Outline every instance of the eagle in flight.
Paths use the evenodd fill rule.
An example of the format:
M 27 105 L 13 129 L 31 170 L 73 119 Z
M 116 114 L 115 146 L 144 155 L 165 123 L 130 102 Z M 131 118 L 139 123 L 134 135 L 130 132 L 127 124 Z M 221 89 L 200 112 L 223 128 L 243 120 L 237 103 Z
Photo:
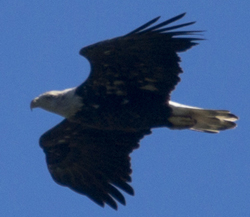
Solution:
M 191 22 L 167 27 L 166 26 L 182 18 L 186 14 L 184 13 L 158 24 L 153 25 L 160 17 L 155 18 L 126 35 L 94 44 L 81 49 L 80 54 L 89 60 L 91 67 L 90 75 L 80 86 L 60 91 L 51 91 L 44 93 L 32 100 L 30 109 L 38 107 L 65 117 L 63 121 L 42 135 L 39 142 L 45 154 L 49 171 L 54 181 L 88 197 L 102 207 L 106 204 L 117 210 L 117 201 L 125 206 L 125 199 L 120 190 L 131 195 L 135 194 L 133 188 L 128 184 L 131 180 L 131 172 L 130 153 L 139 146 L 139 141 L 146 135 L 151 134 L 151 128 L 166 127 L 173 129 L 188 129 L 211 133 L 217 133 L 222 130 L 230 129 L 236 126 L 235 122 L 238 118 L 226 110 L 211 110 L 188 106 L 170 101 L 170 94 L 180 80 L 179 75 L 183 71 L 179 65 L 180 59 L 177 53 L 186 51 L 202 39 L 191 36 L 201 31 L 185 31 L 175 30 L 195 23 Z

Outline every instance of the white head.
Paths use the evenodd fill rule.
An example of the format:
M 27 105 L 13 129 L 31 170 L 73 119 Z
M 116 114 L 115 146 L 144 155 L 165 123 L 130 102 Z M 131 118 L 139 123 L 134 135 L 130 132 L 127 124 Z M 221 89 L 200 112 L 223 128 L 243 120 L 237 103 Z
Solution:
M 30 106 L 31 109 L 36 108 L 41 108 L 50 112 L 52 112 L 62 116 L 66 118 L 68 118 L 75 114 L 81 107 L 83 105 L 81 101 L 81 97 L 75 95 L 75 88 L 72 88 L 61 91 L 50 91 L 42 94 L 32 100 Z

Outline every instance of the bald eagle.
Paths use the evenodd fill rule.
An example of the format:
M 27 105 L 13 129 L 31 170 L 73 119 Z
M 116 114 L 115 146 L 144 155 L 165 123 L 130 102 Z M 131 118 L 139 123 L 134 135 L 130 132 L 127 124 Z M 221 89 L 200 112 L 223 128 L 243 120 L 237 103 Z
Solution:
M 165 127 L 172 129 L 188 129 L 211 133 L 216 133 L 222 130 L 234 128 L 237 117 L 226 110 L 210 110 L 187 106 L 170 101 L 170 94 L 180 80 L 179 75 L 182 71 L 179 65 L 180 59 L 177 53 L 186 51 L 196 44 L 200 38 L 190 37 L 200 31 L 171 31 L 193 24 L 193 22 L 167 27 L 166 26 L 182 18 L 186 14 L 184 13 L 158 24 L 153 25 L 160 17 L 155 18 L 126 35 L 94 44 L 81 49 L 80 54 L 89 60 L 91 67 L 90 75 L 80 86 L 60 91 L 51 91 L 44 93 L 32 100 L 30 109 L 38 107 L 65 117 L 63 121 L 42 135 L 39 142 L 45 154 L 49 171 L 54 181 L 88 197 L 102 207 L 106 204 L 117 210 L 117 201 L 125 206 L 125 199 L 120 190 L 131 195 L 135 194 L 133 188 L 128 184 L 131 180 L 130 152 L 139 147 L 139 141 L 146 135 L 150 134 L 152 128 Z

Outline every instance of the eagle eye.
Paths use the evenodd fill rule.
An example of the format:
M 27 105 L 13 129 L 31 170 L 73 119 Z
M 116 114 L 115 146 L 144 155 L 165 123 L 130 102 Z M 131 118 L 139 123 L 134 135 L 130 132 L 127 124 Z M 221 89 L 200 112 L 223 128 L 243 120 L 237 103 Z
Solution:
M 44 97 L 48 100 L 52 99 L 52 96 L 51 95 L 47 95 Z

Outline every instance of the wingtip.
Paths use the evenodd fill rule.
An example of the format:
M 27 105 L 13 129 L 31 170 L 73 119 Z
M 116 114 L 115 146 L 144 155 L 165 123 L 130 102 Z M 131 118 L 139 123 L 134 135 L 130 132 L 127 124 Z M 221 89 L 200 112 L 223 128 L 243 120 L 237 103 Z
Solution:
M 178 20 L 182 18 L 186 15 L 186 12 L 184 12 L 172 18 L 173 19 Z
M 154 22 L 158 21 L 161 17 L 162 16 L 158 16 L 150 21 Z
M 184 12 L 179 15 L 181 18 L 185 16 L 187 13 L 188 12 Z

